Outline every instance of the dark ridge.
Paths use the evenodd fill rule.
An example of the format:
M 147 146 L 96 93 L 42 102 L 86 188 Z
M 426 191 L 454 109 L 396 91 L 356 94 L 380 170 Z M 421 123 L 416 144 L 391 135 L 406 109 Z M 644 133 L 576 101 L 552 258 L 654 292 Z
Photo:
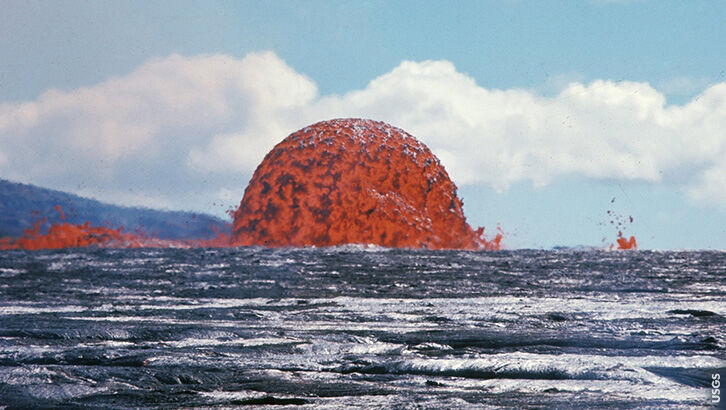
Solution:
M 4 384 L 0 384 L 0 398 L 2 402 L 1 406 L 6 410 L 25 409 L 51 409 L 58 408 L 57 404 L 52 399 L 42 399 L 35 397 L 28 393 L 27 389 L 20 386 L 16 386 L 3 383 Z
M 715 312 L 705 310 L 685 309 L 674 309 L 676 310 L 671 310 L 666 313 L 669 313 L 683 315 L 690 315 L 696 317 L 718 316 Z
M 0 179 L 0 237 L 19 237 L 23 235 L 23 230 L 32 228 L 34 222 L 46 217 L 49 224 L 59 223 L 63 222 L 55 206 L 60 206 L 65 216 L 65 222 L 73 224 L 82 224 L 88 221 L 92 226 L 105 226 L 108 222 L 112 228 L 124 227 L 125 231 L 141 230 L 150 235 L 155 235 L 162 239 L 208 239 L 216 236 L 218 231 L 227 231 L 231 228 L 229 222 L 211 215 L 181 211 L 167 211 L 136 207 L 126 207 L 109 204 L 68 193 Z
M 0 365 L 5 366 L 40 365 L 59 365 L 82 366 L 132 367 L 145 367 L 148 363 L 146 356 L 136 356 L 108 357 L 101 353 L 88 351 L 86 352 L 73 352 L 66 354 L 61 354 L 56 356 L 48 355 L 44 355 L 37 357 L 31 357 L 14 359 L 10 358 L 4 358 L 0 359 Z
M 724 369 L 712 368 L 683 368 L 661 367 L 644 367 L 644 369 L 657 375 L 662 376 L 687 386 L 699 388 L 710 388 L 712 381 L 712 374 L 718 373 Z
M 560 349 L 572 348 L 585 349 L 612 349 L 637 351 L 644 350 L 720 350 L 718 340 L 712 337 L 708 337 L 701 339 L 694 337 L 684 339 L 674 338 L 670 340 L 656 341 L 635 337 L 623 338 L 593 337 L 585 334 L 575 333 L 564 335 L 553 332 L 542 332 L 538 334 L 524 333 L 507 333 L 499 331 L 481 330 L 468 330 L 459 332 L 436 331 L 421 331 L 402 334 L 395 334 L 384 332 L 377 335 L 379 340 L 391 343 L 403 343 L 412 346 L 430 342 L 450 346 L 455 349 L 477 348 L 482 349 L 495 349 L 535 347 L 548 347 Z
M 453 377 L 488 380 L 489 379 L 518 379 L 561 380 L 576 379 L 589 380 L 600 379 L 596 375 L 586 374 L 575 376 L 558 369 L 551 369 L 540 371 L 530 371 L 526 370 L 512 371 L 505 369 L 474 369 L 464 368 L 433 370 L 427 369 L 399 368 L 394 365 L 379 364 L 361 365 L 344 365 L 334 370 L 342 374 L 351 374 L 355 373 L 377 375 L 391 374 L 396 375 L 405 374 L 444 377 Z
M 302 380 L 298 381 L 289 381 L 263 375 L 256 376 L 252 375 L 247 377 L 240 377 L 238 387 L 248 390 L 263 392 L 269 395 L 298 395 L 302 391 L 308 396 L 322 398 L 354 396 L 359 396 L 388 395 L 395 394 L 395 391 L 383 386 L 372 386 L 368 384 L 354 381 L 319 382 Z
M 546 317 L 550 320 L 556 322 L 561 322 L 565 321 L 570 320 L 570 318 L 564 314 L 558 313 L 551 313 Z
M 231 402 L 231 404 L 238 405 L 300 405 L 309 404 L 311 401 L 299 398 L 277 398 L 273 396 L 264 396 L 266 397 L 241 400 L 235 400 Z

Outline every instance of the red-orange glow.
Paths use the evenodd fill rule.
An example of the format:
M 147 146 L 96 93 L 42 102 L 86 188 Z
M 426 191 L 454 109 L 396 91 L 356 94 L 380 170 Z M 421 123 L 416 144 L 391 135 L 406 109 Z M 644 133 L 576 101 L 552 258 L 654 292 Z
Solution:
M 108 227 L 90 226 L 89 222 L 82 224 L 71 224 L 66 222 L 50 226 L 47 233 L 42 233 L 42 228 L 47 222 L 47 216 L 34 223 L 33 227 L 23 231 L 23 236 L 19 238 L 0 238 L 0 250 L 8 250 L 17 249 L 30 250 L 53 249 L 93 246 L 112 248 L 139 248 L 180 247 L 184 248 L 195 247 L 222 247 L 229 246 L 229 235 L 218 232 L 217 236 L 211 239 L 171 240 L 166 240 L 147 235 L 144 231 L 137 228 L 133 233 L 125 232 L 123 227 L 115 229 Z M 61 220 L 65 219 L 60 206 L 55 206 L 56 210 L 61 213 Z
M 217 226 L 212 226 L 212 229 L 216 232 L 216 236 L 210 239 L 188 239 L 177 241 L 184 246 L 182 247 L 199 248 L 220 248 L 231 247 L 231 242 L 229 234 L 223 232 L 219 232 Z
M 65 220 L 65 216 L 60 206 L 61 205 L 56 205 L 55 208 L 59 213 L 60 214 L 60 218 L 61 220 Z
M 622 232 L 620 231 L 619 230 L 617 241 L 619 250 L 633 250 L 637 249 L 637 244 L 636 239 L 633 235 L 628 239 L 622 236 Z
M 483 228 L 475 232 L 466 222 L 456 187 L 439 161 L 427 147 L 404 131 L 381 122 L 357 119 L 339 119 L 317 123 L 291 134 L 270 151 L 254 173 L 239 207 L 234 216 L 232 244 L 239 246 L 255 245 L 279 247 L 292 246 L 330 246 L 352 243 L 411 248 L 448 249 L 500 249 L 502 236 L 500 231 L 490 242 L 483 237 Z
M 137 228 L 132 232 L 124 232 L 123 228 L 101 227 L 63 222 L 51 226 L 45 234 L 41 229 L 47 222 L 46 217 L 39 221 L 19 238 L 0 238 L 0 249 L 22 249 L 31 250 L 91 246 L 123 248 L 146 247 L 310 246 L 330 246 L 354 243 L 408 248 L 498 250 L 502 247 L 503 231 L 498 227 L 493 239 L 487 239 L 482 228 L 473 230 L 466 221 L 456 187 L 439 161 L 427 147 L 406 132 L 381 122 L 356 119 L 341 119 L 317 123 L 290 135 L 269 152 L 252 177 L 238 209 L 231 212 L 234 219 L 232 235 L 220 232 L 211 239 L 163 240 L 148 235 Z M 61 220 L 66 221 L 60 206 L 56 206 Z
M 618 234 L 616 239 L 617 247 L 612 243 L 609 248 L 611 250 L 615 249 L 620 250 L 637 250 L 637 244 L 635 236 L 630 236 L 629 238 L 625 238 L 622 231 L 625 230 L 628 224 L 632 224 L 635 219 L 631 216 L 626 217 L 611 210 L 607 210 L 607 214 L 610 219 L 610 224 L 618 229 Z M 612 198 L 611 203 L 614 203 L 616 198 Z
M 490 240 L 487 240 L 484 234 L 485 227 L 480 227 L 475 231 L 478 237 L 482 244 L 482 249 L 487 250 L 501 250 L 501 242 L 503 238 L 503 232 L 500 227 L 497 227 L 497 232 L 494 238 Z
M 133 234 L 123 233 L 121 229 L 113 229 L 105 227 L 91 227 L 88 223 L 75 225 L 68 223 L 55 224 L 51 225 L 47 233 L 43 234 L 40 229 L 43 221 L 37 221 L 33 228 L 25 230 L 23 236 L 16 239 L 4 238 L 0 243 L 0 249 L 6 250 L 11 249 L 23 249 L 28 250 L 51 249 L 88 246 L 93 245 L 108 245 L 114 243 L 123 244 L 124 247 L 143 247 L 141 238 Z

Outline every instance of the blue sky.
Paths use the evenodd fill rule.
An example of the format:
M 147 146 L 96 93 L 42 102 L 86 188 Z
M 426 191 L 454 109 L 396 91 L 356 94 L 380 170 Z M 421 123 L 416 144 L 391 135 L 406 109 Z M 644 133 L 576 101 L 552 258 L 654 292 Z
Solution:
M 66 190 L 112 202 L 221 213 L 238 202 L 256 164 L 277 141 L 307 123 L 339 116 L 367 116 L 390 122 L 414 134 L 437 153 L 457 184 L 471 225 L 492 228 L 500 221 L 510 247 L 549 247 L 557 245 L 600 245 L 613 242 L 618 231 L 608 224 L 607 210 L 635 218 L 625 233 L 636 235 L 642 248 L 726 248 L 726 30 L 722 22 L 726 3 L 706 1 L 580 1 L 554 2 L 503 1 L 445 2 L 174 2 L 0 2 L 0 175 L 13 180 Z

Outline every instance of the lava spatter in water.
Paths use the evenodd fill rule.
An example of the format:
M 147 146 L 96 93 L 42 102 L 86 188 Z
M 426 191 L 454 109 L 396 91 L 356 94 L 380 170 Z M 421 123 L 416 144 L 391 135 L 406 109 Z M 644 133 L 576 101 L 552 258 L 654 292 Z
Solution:
M 145 247 L 150 240 L 142 234 L 124 233 L 122 228 L 115 229 L 107 226 L 91 226 L 89 222 L 82 224 L 73 224 L 66 222 L 52 224 L 48 229 L 47 233 L 43 233 L 43 227 L 47 222 L 47 216 L 35 222 L 32 227 L 23 231 L 23 235 L 19 238 L 0 238 L 0 250 L 20 249 L 29 250 L 54 249 L 91 246 L 91 245 L 132 248 L 137 247 Z M 65 216 L 60 206 L 54 207 L 60 214 L 60 219 L 65 222 Z M 38 215 L 37 210 L 33 215 Z
M 616 239 L 617 247 L 614 245 L 609 246 L 611 249 L 624 250 L 636 250 L 637 247 L 636 237 L 631 235 L 628 239 L 623 235 L 623 231 L 628 224 L 632 224 L 635 219 L 631 216 L 625 217 L 616 213 L 608 209 L 607 214 L 610 219 L 609 223 L 618 229 L 618 234 Z M 615 197 L 609 202 L 614 203 L 615 201 Z
M 291 134 L 270 151 L 254 173 L 234 218 L 232 245 L 289 246 L 329 246 L 354 243 L 379 245 L 389 247 L 444 249 L 500 249 L 501 232 L 489 242 L 483 235 L 483 229 L 475 231 L 467 224 L 456 187 L 439 161 L 427 147 L 405 131 L 377 121 L 357 119 L 338 119 L 317 123 Z
M 503 238 L 503 232 L 500 226 L 497 226 L 497 232 L 494 238 L 488 241 L 484 233 L 485 227 L 480 227 L 475 231 L 478 237 L 482 244 L 482 249 L 487 250 L 501 250 L 501 242 Z
M 65 222 L 50 225 L 47 232 L 43 234 L 43 228 L 47 223 L 47 216 L 35 221 L 32 227 L 23 231 L 23 236 L 16 238 L 0 238 L 0 250 L 22 249 L 27 250 L 55 249 L 94 246 L 110 248 L 128 248 L 209 247 L 220 247 L 229 246 L 229 235 L 219 231 L 214 239 L 171 240 L 161 239 L 148 235 L 143 231 L 138 229 L 133 232 L 124 232 L 124 227 L 112 228 L 108 226 L 91 226 L 89 222 L 82 224 L 73 224 Z M 54 207 L 60 214 L 60 219 L 64 222 L 65 216 L 60 206 Z M 38 211 L 32 213 L 37 216 Z
M 618 237 L 616 240 L 618 244 L 618 248 L 616 249 L 623 250 L 633 250 L 637 249 L 637 243 L 635 237 L 631 235 L 629 239 L 627 239 L 622 235 L 622 231 L 618 231 Z
M 65 222 L 51 225 L 47 233 L 42 233 L 42 227 L 47 223 L 47 217 L 35 222 L 32 228 L 26 229 L 20 238 L 0 238 L 0 250 L 20 249 L 29 250 L 53 249 L 99 245 L 99 246 L 117 244 L 121 247 L 143 247 L 143 238 L 138 235 L 123 232 L 122 228 L 115 229 L 108 227 L 91 226 L 88 222 L 84 224 L 72 224 Z

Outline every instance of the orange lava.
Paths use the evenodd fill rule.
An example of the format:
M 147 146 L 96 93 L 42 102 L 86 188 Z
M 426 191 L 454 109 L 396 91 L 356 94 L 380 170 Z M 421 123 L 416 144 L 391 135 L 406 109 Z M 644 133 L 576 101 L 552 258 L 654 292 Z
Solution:
M 64 213 L 61 208 L 60 205 L 56 205 L 55 208 L 60 214 L 60 218 L 61 220 L 65 220 L 65 216 Z
M 40 227 L 46 222 L 46 217 L 36 222 L 32 228 L 24 230 L 24 236 L 15 239 L 7 238 L 0 238 L 0 250 L 21 249 L 30 250 L 53 249 L 99 245 L 109 245 L 118 244 L 123 247 L 143 247 L 144 238 L 135 234 L 123 233 L 122 228 L 114 229 L 106 227 L 91 227 L 89 223 L 81 224 L 60 223 L 51 225 L 47 233 L 43 234 Z
M 456 187 L 439 161 L 427 147 L 405 131 L 377 121 L 357 119 L 338 119 L 317 123 L 291 134 L 270 151 L 255 172 L 235 213 L 231 243 L 236 246 L 258 245 L 276 247 L 299 246 L 330 246 L 355 243 L 407 248 L 450 249 L 500 249 L 502 237 L 501 230 L 492 241 L 485 240 L 483 227 L 475 231 L 467 224 Z
M 610 219 L 610 224 L 619 228 L 616 240 L 617 244 L 617 248 L 611 244 L 609 249 L 624 250 L 637 250 L 637 244 L 635 236 L 631 236 L 626 239 L 623 234 L 623 230 L 626 229 L 627 224 L 632 224 L 635 219 L 631 216 L 626 217 L 608 209 L 607 214 Z M 610 202 L 614 203 L 616 198 L 613 197 Z
M 637 250 L 637 245 L 636 238 L 632 235 L 628 240 L 623 236 L 621 231 L 619 231 L 618 236 L 616 240 L 618 244 L 618 250 Z
M 11 250 L 15 249 L 30 250 L 55 249 L 94 246 L 110 248 L 166 248 L 173 247 L 178 248 L 201 247 L 227 247 L 230 242 L 229 235 L 218 232 L 217 236 L 211 239 L 167 240 L 148 236 L 143 230 L 132 233 L 124 231 L 123 227 L 115 229 L 108 227 L 90 226 L 89 222 L 82 224 L 72 224 L 65 222 L 51 225 L 46 233 L 42 233 L 42 226 L 47 223 L 47 216 L 34 223 L 33 228 L 25 229 L 21 238 L 0 238 L 0 250 Z M 55 206 L 56 210 L 60 213 L 61 220 L 66 220 L 60 206 Z
M 482 227 L 474 231 L 466 222 L 456 187 L 439 161 L 427 147 L 406 132 L 381 122 L 356 119 L 340 119 L 317 123 L 290 135 L 270 152 L 256 170 L 238 209 L 234 213 L 233 231 L 231 235 L 219 231 L 213 239 L 164 240 L 148 236 L 144 231 L 124 232 L 123 228 L 68 223 L 60 206 L 55 207 L 63 222 L 52 225 L 43 233 L 47 218 L 38 221 L 19 238 L 0 238 L 0 250 L 20 249 L 31 250 L 93 246 L 117 248 L 164 247 L 294 246 L 330 246 L 355 243 L 407 248 L 492 250 L 501 249 L 503 233 L 499 226 L 493 239 L 487 240 Z

